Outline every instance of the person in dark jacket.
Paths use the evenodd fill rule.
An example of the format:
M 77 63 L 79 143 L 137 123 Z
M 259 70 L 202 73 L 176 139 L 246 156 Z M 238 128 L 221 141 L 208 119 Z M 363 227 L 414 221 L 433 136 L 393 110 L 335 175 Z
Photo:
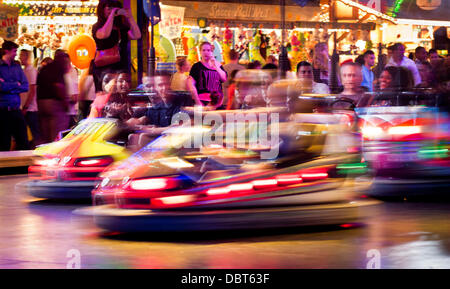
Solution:
M 54 61 L 42 68 L 38 74 L 37 81 L 37 99 L 39 116 L 41 132 L 42 142 L 46 143 L 54 141 L 59 132 L 69 129 L 69 119 L 68 114 L 69 100 L 67 94 L 64 76 L 71 68 L 69 56 L 65 53 L 60 53 L 55 56 Z
M 2 49 L 1 53 L 2 57 L 0 61 L 0 151 L 8 151 L 11 147 L 11 137 L 14 137 L 17 150 L 25 150 L 29 149 L 29 145 L 25 120 L 20 108 L 21 102 L 19 93 L 28 92 L 28 82 L 20 64 L 14 60 L 17 54 L 18 45 L 16 43 L 9 41 L 5 41 L 2 45 Z

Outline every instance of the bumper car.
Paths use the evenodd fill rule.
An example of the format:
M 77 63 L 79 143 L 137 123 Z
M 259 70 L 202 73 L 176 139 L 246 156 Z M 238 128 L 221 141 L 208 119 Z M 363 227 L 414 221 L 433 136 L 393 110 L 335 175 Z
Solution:
M 29 181 L 23 185 L 28 193 L 33 196 L 40 198 L 63 199 L 90 199 L 92 190 L 94 187 L 100 173 L 113 162 L 127 158 L 129 154 L 123 143 L 118 142 L 114 143 L 106 141 L 117 133 L 117 121 L 112 119 L 85 119 L 64 137 L 58 141 L 40 146 L 34 150 L 34 154 L 38 156 L 33 165 L 29 167 Z
M 126 160 L 114 164 L 101 174 L 101 180 L 93 192 L 93 207 L 76 210 L 77 214 L 93 216 L 96 224 L 105 230 L 124 232 L 168 232 L 253 229 L 339 224 L 355 221 L 361 216 L 361 208 L 375 203 L 359 197 L 358 186 L 351 182 L 354 176 L 365 173 L 365 164 L 361 162 L 359 150 L 359 136 L 350 131 L 343 115 L 302 113 L 291 115 L 287 121 L 275 122 L 272 115 L 271 124 L 263 129 L 262 121 L 258 116 L 260 110 L 255 115 L 256 122 L 249 121 L 244 124 L 225 122 L 220 127 L 202 126 L 180 127 L 168 129 L 158 138 Z M 261 133 L 271 136 L 267 140 L 251 144 L 251 135 L 256 133 L 258 140 L 264 139 Z M 205 144 L 205 138 L 211 139 L 212 134 L 217 143 Z M 226 112 L 251 115 L 253 110 L 243 112 L 231 111 Z M 266 154 L 275 148 L 279 152 L 275 154 Z M 200 140 L 201 145 L 195 147 L 196 140 Z M 245 136 L 245 140 L 238 138 L 239 134 Z
M 363 156 L 374 176 L 374 180 L 369 192 L 372 197 L 405 197 L 414 196 L 447 195 L 450 187 L 450 157 L 449 153 L 450 143 L 450 119 L 448 113 L 448 96 L 421 92 L 400 92 L 398 93 L 378 93 L 366 95 L 356 109 L 363 138 L 362 149 Z

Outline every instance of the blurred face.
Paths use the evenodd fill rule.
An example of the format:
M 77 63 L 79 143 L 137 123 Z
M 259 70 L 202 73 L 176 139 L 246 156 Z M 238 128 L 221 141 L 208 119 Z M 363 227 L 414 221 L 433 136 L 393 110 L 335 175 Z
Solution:
M 17 48 L 14 48 L 10 50 L 5 50 L 4 57 L 8 58 L 9 59 L 14 59 L 16 57 L 17 53 Z
M 42 61 L 40 65 L 42 66 L 40 67 L 43 67 L 49 64 L 50 62 L 51 64 L 51 60 L 50 59 Z
M 353 90 L 358 89 L 361 85 L 363 78 L 361 69 L 359 67 L 348 65 L 341 67 L 341 73 L 342 83 L 344 87 L 345 90 Z
M 431 52 L 429 56 L 430 62 L 435 61 L 440 59 L 438 54 L 434 52 Z
M 213 54 L 213 47 L 210 45 L 207 44 L 203 45 L 200 52 L 202 60 L 207 61 L 208 61 L 214 57 Z
M 373 54 L 369 54 L 364 57 L 365 64 L 369 66 L 370 67 L 374 66 L 375 62 L 375 55 Z
M 189 72 L 191 68 L 191 65 L 189 61 L 186 61 L 181 68 L 181 72 Z
M 147 76 L 143 76 L 142 80 L 143 88 L 145 92 L 148 92 L 152 90 L 152 87 L 151 78 Z
M 65 67 L 65 71 L 66 73 L 70 71 L 72 68 L 71 62 L 69 57 L 65 57 L 64 60 Z
M 115 92 L 117 87 L 115 75 L 111 74 L 106 74 L 103 79 L 102 85 L 103 89 L 104 92 L 111 93 Z
M 421 77 L 422 81 L 429 82 L 431 80 L 432 72 L 431 68 L 429 66 L 422 64 L 418 64 L 420 65 L 417 65 L 418 70 Z
M 157 93 L 160 97 L 166 101 L 166 96 L 170 86 L 170 81 L 168 77 L 160 76 L 156 76 L 154 82 L 155 89 Z
M 127 92 L 129 89 L 129 84 L 128 75 L 123 73 L 122 73 L 118 76 L 117 81 L 117 92 L 122 93 Z
M 298 71 L 297 74 L 298 78 L 301 79 L 305 79 L 312 80 L 313 78 L 313 73 L 312 66 L 300 66 Z
M 402 45 L 401 45 L 396 49 L 394 49 L 393 54 L 394 59 L 398 60 L 398 61 L 402 59 L 403 59 L 405 51 L 405 47 Z
M 392 81 L 392 77 L 391 76 L 387 71 L 383 71 L 380 76 L 379 80 L 380 84 L 380 89 L 385 89 L 391 86 Z
M 324 45 L 322 45 L 318 47 L 316 51 L 317 54 L 320 55 L 327 56 L 328 58 L 328 46 Z
M 393 50 L 392 49 L 388 49 L 387 52 L 387 58 L 391 58 L 393 55 Z
M 19 55 L 19 61 L 20 61 L 22 65 L 28 65 L 29 63 L 29 54 L 27 52 L 23 51 L 21 51 Z
M 427 53 L 425 49 L 419 49 L 416 54 L 416 58 L 420 61 L 425 62 L 427 59 Z

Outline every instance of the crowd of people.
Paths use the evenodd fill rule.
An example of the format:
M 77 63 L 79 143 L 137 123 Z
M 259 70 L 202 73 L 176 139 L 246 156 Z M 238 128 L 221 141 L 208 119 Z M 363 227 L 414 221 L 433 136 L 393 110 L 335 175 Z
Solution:
M 171 125 L 172 117 L 187 106 L 201 106 L 207 110 L 226 110 L 285 104 L 289 95 L 301 93 L 327 94 L 331 92 L 338 93 L 342 101 L 341 106 L 354 106 L 365 92 L 390 91 L 401 91 L 427 88 L 436 92 L 448 92 L 450 88 L 450 59 L 439 56 L 436 50 L 419 47 L 406 58 L 404 45 L 400 43 L 388 47 L 388 55 L 379 55 L 377 64 L 374 51 L 368 50 L 354 60 L 343 61 L 337 69 L 332 69 L 327 43 L 318 43 L 311 52 L 310 60 L 293 64 L 295 72 L 288 72 L 282 77 L 291 78 L 285 87 L 279 76 L 277 56 L 269 55 L 264 66 L 257 61 L 243 65 L 238 62 L 239 53 L 233 50 L 229 52 L 229 62 L 223 65 L 214 58 L 214 45 L 204 41 L 200 46 L 200 62 L 190 64 L 186 57 L 179 57 L 176 62 L 177 72 L 172 75 L 162 73 L 152 78 L 145 76 L 141 89 L 154 91 L 149 100 L 151 104 L 145 111 L 134 112 L 127 96 L 131 89 L 129 72 L 127 68 L 126 47 L 129 40 L 140 38 L 141 34 L 129 11 L 122 8 L 120 2 L 113 0 L 101 0 L 97 9 L 98 21 L 94 26 L 92 32 L 98 51 L 89 68 L 79 73 L 72 65 L 68 54 L 62 50 L 56 51 L 53 58 L 43 58 L 37 67 L 33 66 L 32 51 L 21 49 L 16 62 L 18 45 L 10 41 L 5 41 L 2 46 L 0 64 L 0 151 L 6 151 L 11 149 L 22 150 L 31 149 L 40 144 L 54 141 L 60 132 L 69 129 L 85 118 L 105 117 L 118 119 L 132 131 L 136 128 L 148 135 L 157 135 L 166 127 Z M 331 87 L 333 80 L 337 80 L 338 91 Z M 142 136 L 137 136 L 137 142 L 143 142 Z M 119 57 L 112 57 L 116 48 Z M 339 73 L 333 76 L 333 70 Z

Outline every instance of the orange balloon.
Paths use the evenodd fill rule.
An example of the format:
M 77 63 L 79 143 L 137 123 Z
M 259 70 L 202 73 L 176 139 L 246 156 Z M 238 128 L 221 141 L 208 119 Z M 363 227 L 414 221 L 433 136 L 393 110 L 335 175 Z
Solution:
M 96 45 L 94 39 L 90 36 L 86 34 L 77 35 L 72 38 L 69 44 L 68 51 L 69 56 L 71 61 L 76 67 L 80 69 L 84 69 L 89 68 L 90 63 L 95 56 L 96 50 Z

